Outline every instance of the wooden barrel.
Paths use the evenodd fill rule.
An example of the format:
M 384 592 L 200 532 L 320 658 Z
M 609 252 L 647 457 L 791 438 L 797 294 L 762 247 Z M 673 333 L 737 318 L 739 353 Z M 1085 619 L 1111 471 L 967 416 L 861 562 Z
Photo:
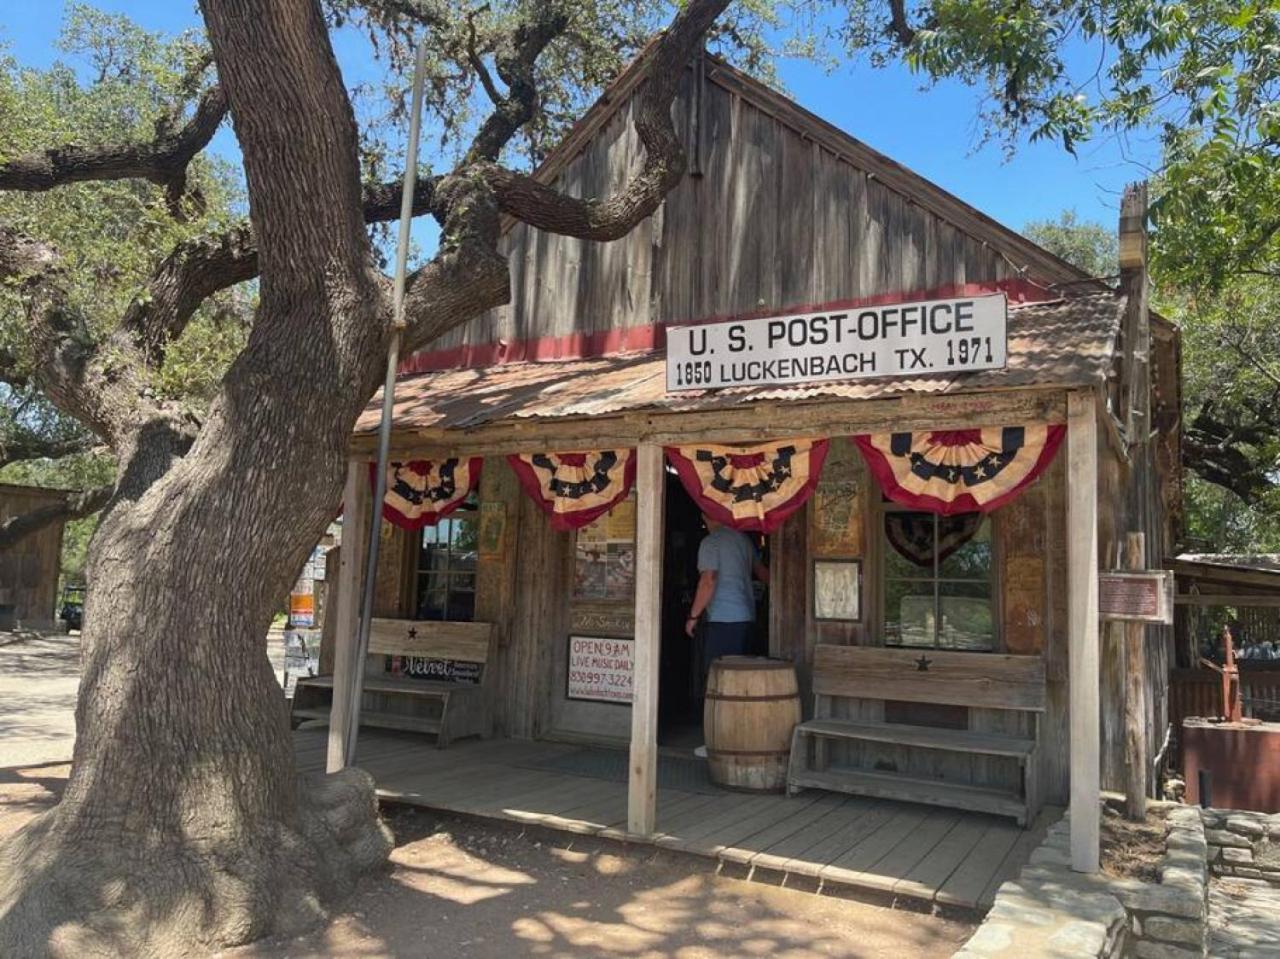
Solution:
M 792 733 L 802 714 L 796 675 L 791 663 L 762 657 L 728 656 L 714 660 L 709 670 L 704 709 L 704 732 L 711 781 L 733 789 L 777 792 L 785 788 Z

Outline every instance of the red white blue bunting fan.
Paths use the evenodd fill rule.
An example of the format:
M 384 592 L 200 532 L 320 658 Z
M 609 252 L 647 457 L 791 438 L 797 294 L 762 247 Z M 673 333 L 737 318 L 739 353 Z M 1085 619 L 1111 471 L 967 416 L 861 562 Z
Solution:
M 884 494 L 894 502 L 944 515 L 994 510 L 1019 494 L 1049 466 L 1066 433 L 1065 425 L 1030 424 L 999 428 L 888 433 L 857 436 L 853 437 Z
M 687 491 L 706 515 L 728 526 L 745 531 L 773 532 L 790 515 L 802 506 L 816 486 L 829 446 L 828 440 L 796 440 L 749 447 L 731 447 L 711 445 L 668 447 L 665 452 Z
M 382 517 L 392 524 L 408 530 L 415 530 L 435 523 L 462 505 L 479 481 L 483 459 L 477 458 L 451 458 L 439 461 L 388 462 Z M 370 463 L 371 483 L 376 482 L 376 464 Z
M 634 449 L 583 452 L 521 454 L 508 456 L 508 460 L 525 491 L 549 517 L 553 527 L 560 530 L 580 529 L 603 515 L 629 494 L 635 480 L 635 462 Z
M 884 512 L 884 523 L 886 538 L 896 553 L 915 565 L 926 569 L 932 567 L 935 561 L 934 551 L 935 521 L 937 540 L 937 562 L 941 563 L 970 541 L 980 531 L 985 514 L 975 512 L 937 518 L 934 514 L 919 512 Z

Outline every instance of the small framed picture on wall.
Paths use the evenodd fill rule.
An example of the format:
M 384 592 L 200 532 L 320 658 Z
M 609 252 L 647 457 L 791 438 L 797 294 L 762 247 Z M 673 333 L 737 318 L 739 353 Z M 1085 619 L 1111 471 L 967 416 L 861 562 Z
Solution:
M 861 600 L 861 561 L 854 559 L 814 560 L 814 619 L 819 620 L 860 622 L 862 617 Z

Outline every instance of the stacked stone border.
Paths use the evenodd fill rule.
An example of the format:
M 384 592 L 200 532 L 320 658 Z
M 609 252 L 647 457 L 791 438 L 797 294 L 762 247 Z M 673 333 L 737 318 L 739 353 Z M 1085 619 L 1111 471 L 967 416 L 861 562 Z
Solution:
M 1166 852 L 1160 864 L 1160 883 L 1075 873 L 1070 868 L 1068 817 L 1054 824 L 1017 878 L 1001 885 L 986 919 L 953 959 L 1037 959 L 1041 957 L 1167 959 L 1203 959 L 1207 954 L 1208 841 L 1199 808 L 1154 802 L 1152 807 L 1166 809 L 1169 832 Z M 1280 860 L 1275 867 L 1280 883 Z M 1275 837 L 1280 841 L 1280 820 Z
M 1208 809 L 1203 811 L 1206 838 L 1208 843 L 1210 868 L 1214 876 L 1264 880 L 1275 886 L 1280 886 L 1280 813 L 1274 814 L 1228 810 Z

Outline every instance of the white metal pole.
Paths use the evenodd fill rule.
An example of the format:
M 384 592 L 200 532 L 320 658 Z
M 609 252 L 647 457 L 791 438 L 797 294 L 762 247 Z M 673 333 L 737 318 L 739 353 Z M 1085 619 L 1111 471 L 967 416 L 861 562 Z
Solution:
M 370 512 L 369 544 L 364 577 L 350 711 L 348 715 L 345 756 L 347 766 L 354 762 L 358 731 L 365 662 L 368 651 L 379 550 L 380 530 L 393 411 L 395 381 L 405 321 L 405 290 L 414 194 L 416 187 L 421 114 L 425 73 L 425 44 L 419 44 L 416 53 L 393 286 L 393 320 L 388 350 L 372 507 Z

